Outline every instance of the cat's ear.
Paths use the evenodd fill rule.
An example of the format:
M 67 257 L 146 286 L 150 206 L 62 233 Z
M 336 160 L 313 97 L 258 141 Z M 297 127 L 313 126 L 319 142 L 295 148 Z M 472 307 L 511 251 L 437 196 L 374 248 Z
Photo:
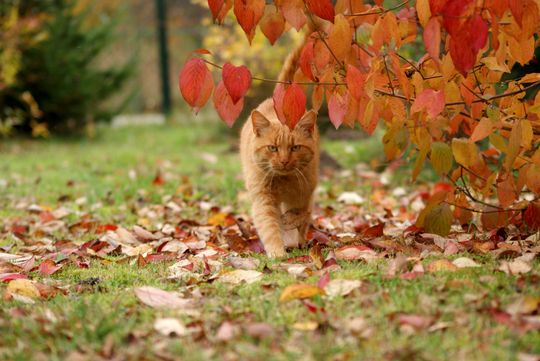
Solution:
M 297 124 L 295 128 L 295 130 L 299 131 L 300 132 L 304 135 L 308 137 L 312 137 L 315 127 L 317 118 L 317 114 L 314 110 L 310 110 L 305 114 Z
M 251 114 L 251 119 L 253 127 L 254 133 L 258 136 L 259 136 L 270 126 L 270 122 L 263 114 L 256 110 L 253 110 Z

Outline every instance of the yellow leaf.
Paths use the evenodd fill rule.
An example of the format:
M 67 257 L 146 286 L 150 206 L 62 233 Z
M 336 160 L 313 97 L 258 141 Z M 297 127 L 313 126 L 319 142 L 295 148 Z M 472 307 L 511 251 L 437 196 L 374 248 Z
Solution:
M 507 72 L 509 73 L 510 71 L 508 67 L 505 63 L 499 64 L 496 57 L 487 57 L 481 59 L 481 62 L 486 65 L 486 66 L 489 70 L 501 72 Z
M 489 136 L 489 140 L 492 145 L 498 150 L 503 153 L 506 153 L 508 148 L 506 143 L 503 137 L 498 133 L 493 133 Z
M 469 167 L 477 162 L 478 158 L 478 150 L 475 144 L 466 139 L 458 138 L 454 138 L 452 141 L 452 150 L 455 160 L 460 164 L 466 167 Z
M 7 292 L 11 294 L 15 294 L 23 296 L 30 298 L 39 298 L 40 296 L 39 291 L 32 281 L 25 279 L 17 279 L 9 282 L 7 288 Z
M 439 259 L 441 260 L 436 260 L 427 265 L 427 271 L 432 273 L 435 272 L 442 272 L 440 271 L 452 272 L 457 271 L 458 267 L 448 260 L 444 259 Z
M 425 27 L 429 20 L 431 16 L 431 12 L 430 7 L 429 0 L 417 0 L 416 3 L 416 11 L 422 27 Z
M 282 303 L 297 299 L 302 299 L 309 298 L 313 297 L 317 295 L 324 295 L 324 290 L 318 287 L 313 285 L 303 284 L 296 284 L 288 286 L 284 289 L 278 301 Z
M 433 167 L 438 174 L 441 175 L 448 173 L 452 166 L 453 160 L 452 151 L 450 147 L 446 143 L 440 142 L 434 142 L 431 146 L 431 153 L 430 160 Z
M 445 204 L 440 204 L 432 208 L 426 215 L 424 223 L 424 228 L 427 232 L 437 234 L 443 236 L 447 236 L 450 231 L 453 218 L 452 212 L 448 204 L 444 203 Z
M 532 83 L 540 81 L 540 73 L 530 73 L 528 74 L 527 74 L 519 80 L 519 83 Z M 508 70 L 507 72 L 509 72 Z

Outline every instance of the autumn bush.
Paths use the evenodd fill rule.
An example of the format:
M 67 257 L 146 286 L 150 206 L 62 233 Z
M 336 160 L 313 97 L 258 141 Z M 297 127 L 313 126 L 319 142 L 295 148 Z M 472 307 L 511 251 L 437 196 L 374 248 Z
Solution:
M 5 135 L 16 129 L 29 132 L 36 136 L 42 136 L 53 132 L 80 132 L 96 121 L 111 118 L 111 109 L 102 108 L 101 103 L 122 87 L 132 70 L 128 64 L 104 69 L 98 65 L 98 61 L 112 41 L 114 34 L 114 20 L 109 18 L 88 26 L 84 23 L 90 14 L 89 9 L 79 7 L 74 0 L 46 1 L 23 1 L 4 1 L 0 6 L 0 22 L 2 30 L 0 48 L 0 132 Z
M 448 234 L 454 220 L 469 227 L 473 225 L 489 230 L 510 224 L 534 230 L 540 228 L 540 153 L 539 146 L 540 124 L 540 78 L 535 50 L 539 45 L 539 3 L 534 0 L 430 0 L 404 1 L 385 8 L 382 0 L 376 0 L 374 5 L 363 1 L 343 0 L 275 0 L 271 5 L 262 0 L 207 0 L 214 21 L 220 23 L 231 10 L 250 43 L 258 27 L 272 44 L 289 28 L 312 28 L 302 50 L 298 68 L 292 83 L 256 77 L 244 65 L 220 64 L 208 59 L 211 55 L 206 49 L 198 49 L 186 63 L 180 74 L 180 89 L 185 100 L 197 112 L 213 96 L 213 104 L 222 119 L 231 126 L 243 109 L 244 97 L 253 80 L 278 84 L 273 92 L 274 106 L 281 121 L 292 129 L 306 109 L 309 93 L 312 108 L 318 110 L 324 102 L 328 105 L 330 122 L 336 127 L 358 125 L 370 135 L 381 122 L 386 130 L 383 139 L 385 154 L 389 160 L 404 156 L 412 163 L 413 181 L 424 167 L 431 166 L 441 177 L 416 222 L 415 228 L 444 235 Z M 410 57 L 410 44 L 424 44 L 423 54 L 418 60 Z M 221 71 L 222 79 L 215 86 L 209 65 Z

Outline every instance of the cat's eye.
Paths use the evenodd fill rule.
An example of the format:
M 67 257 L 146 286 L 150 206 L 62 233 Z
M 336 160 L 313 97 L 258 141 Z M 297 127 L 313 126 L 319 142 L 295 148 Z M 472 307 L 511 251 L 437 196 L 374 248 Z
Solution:
M 272 152 L 276 152 L 278 151 L 278 147 L 274 145 L 269 145 L 268 148 L 269 151 Z
M 297 152 L 296 151 L 300 150 L 300 145 L 294 145 L 291 147 L 291 151 L 293 152 Z

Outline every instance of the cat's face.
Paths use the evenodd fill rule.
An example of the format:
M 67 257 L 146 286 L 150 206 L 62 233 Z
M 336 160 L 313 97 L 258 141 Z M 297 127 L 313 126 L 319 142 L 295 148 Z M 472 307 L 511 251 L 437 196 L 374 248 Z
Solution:
M 301 170 L 314 158 L 317 147 L 315 136 L 316 118 L 316 113 L 312 111 L 307 112 L 292 131 L 287 126 L 277 122 L 271 122 L 258 111 L 254 111 L 251 116 L 253 127 L 255 134 L 255 159 L 258 166 L 265 171 L 278 175 L 286 175 Z

